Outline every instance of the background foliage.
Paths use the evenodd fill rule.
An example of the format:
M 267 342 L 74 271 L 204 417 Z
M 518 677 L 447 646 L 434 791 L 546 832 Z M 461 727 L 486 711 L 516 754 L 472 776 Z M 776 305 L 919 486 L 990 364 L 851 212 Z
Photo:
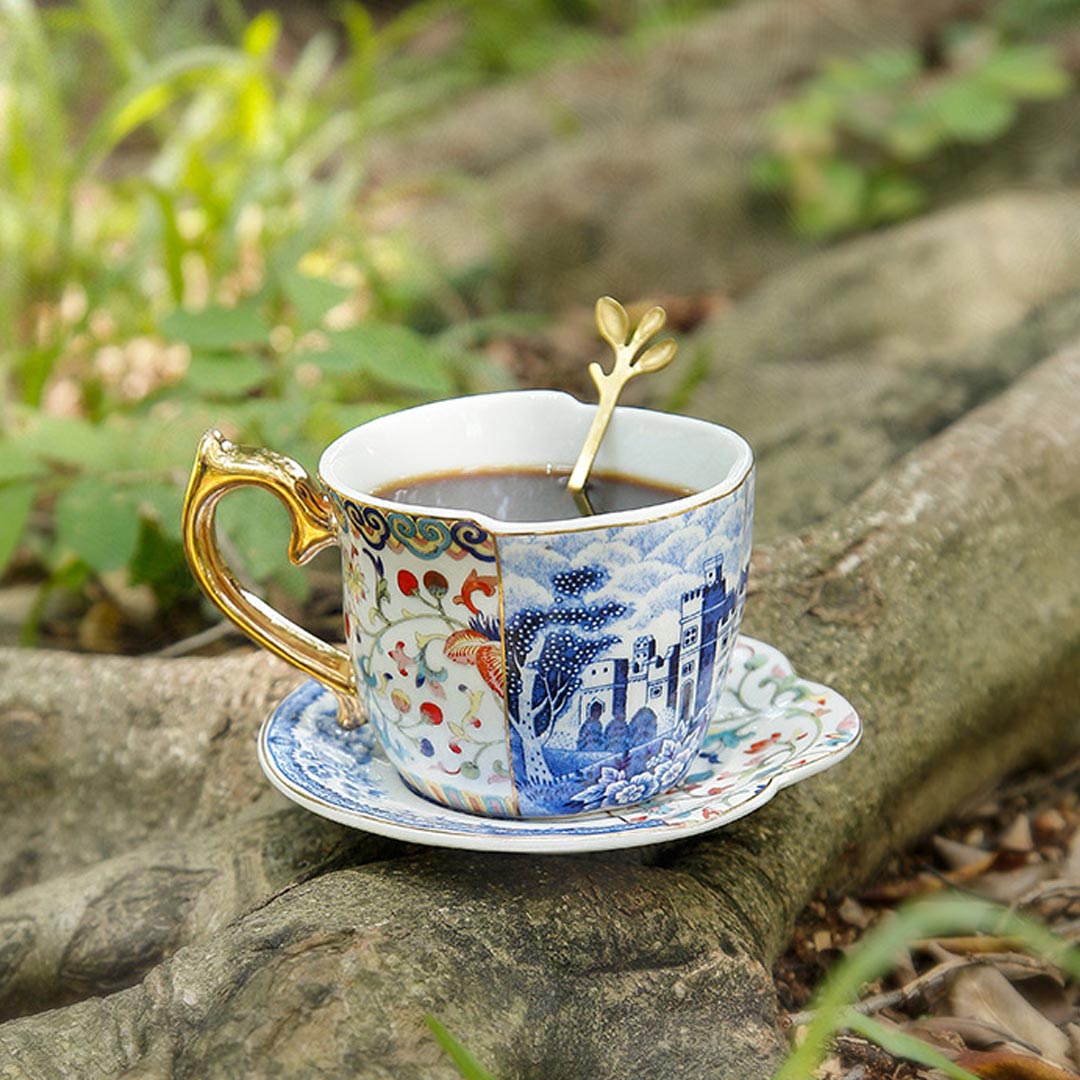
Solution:
M 771 112 L 767 120 L 771 150 L 756 163 L 754 178 L 759 187 L 786 195 L 795 227 L 810 237 L 827 237 L 910 216 L 928 204 L 928 185 L 919 174 L 920 165 L 955 144 L 984 144 L 1003 137 L 1015 123 L 1022 103 L 1062 98 L 1072 85 L 1060 48 L 1031 38 L 1050 35 L 1080 12 L 1078 0 L 1002 0 L 984 23 L 958 22 L 947 26 L 939 38 L 921 49 L 909 45 L 872 51 L 855 59 L 836 59 Z
M 430 0 L 369 8 L 353 0 L 319 9 L 314 32 L 290 36 L 277 13 L 231 0 L 69 0 L 40 6 L 30 0 L 0 1 L 0 575 L 38 588 L 23 638 L 32 642 L 48 613 L 63 610 L 45 639 L 80 644 L 63 630 L 96 605 L 138 630 L 108 644 L 141 649 L 181 636 L 205 621 L 179 546 L 179 502 L 198 434 L 211 425 L 240 440 L 272 446 L 314 467 L 320 446 L 363 419 L 433 397 L 509 384 L 509 377 L 478 347 L 522 318 L 476 308 L 443 271 L 376 222 L 388 196 L 368 186 L 364 161 L 373 134 L 427 116 L 483 83 L 581 57 L 613 37 L 632 47 L 718 3 L 707 0 L 517 0 Z M 862 228 L 915 212 L 930 196 L 919 166 L 951 144 L 999 139 L 1025 103 L 1062 96 L 1071 82 L 1052 35 L 1080 11 L 1080 0 L 1001 0 L 987 21 L 956 25 L 924 49 L 893 49 L 833 63 L 811 76 L 771 113 L 766 136 L 772 148 L 748 177 L 786 199 L 796 228 L 816 238 Z M 227 550 L 242 576 L 273 589 L 275 603 L 304 598 L 307 578 L 286 561 L 283 516 L 269 499 L 227 499 L 221 513 Z
M 540 36 L 544 49 L 502 51 L 508 13 L 499 5 L 424 2 L 378 24 L 355 2 L 301 46 L 281 40 L 281 19 L 269 10 L 249 18 L 237 2 L 151 0 L 131 6 L 96 0 L 40 8 L 27 0 L 3 0 L 0 45 L 0 344 L 5 372 L 0 410 L 0 570 L 45 579 L 41 606 L 55 589 L 131 597 L 130 586 L 146 586 L 176 617 L 193 596 L 179 546 L 179 508 L 185 476 L 199 432 L 214 424 L 236 438 L 273 446 L 313 465 L 316 449 L 360 420 L 419 401 L 506 380 L 459 344 L 470 318 L 435 271 L 399 244 L 370 238 L 363 167 L 365 141 L 374 129 L 397 123 L 505 70 L 543 62 L 551 49 L 574 50 L 603 7 L 585 1 L 522 4 L 515 17 L 560 31 Z M 238 496 L 221 513 L 234 558 L 252 579 L 276 581 L 302 596 L 305 580 L 283 557 L 283 518 Z M 435 64 L 409 49 L 417 34 L 452 16 L 462 32 Z

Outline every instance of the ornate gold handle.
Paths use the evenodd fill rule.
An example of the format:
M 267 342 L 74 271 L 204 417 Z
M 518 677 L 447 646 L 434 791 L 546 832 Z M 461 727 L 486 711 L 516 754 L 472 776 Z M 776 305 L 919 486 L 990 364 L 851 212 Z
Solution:
M 318 483 L 294 460 L 268 450 L 236 446 L 213 429 L 202 436 L 183 507 L 183 535 L 186 554 L 194 576 L 209 597 L 245 634 L 334 691 L 340 703 L 339 718 L 347 724 L 357 722 L 356 678 L 348 653 L 319 639 L 293 623 L 241 585 L 224 562 L 215 536 L 214 516 L 218 501 L 230 490 L 247 485 L 264 488 L 279 498 L 290 514 L 292 531 L 288 552 L 291 561 L 300 565 L 320 550 L 336 542 L 336 531 L 328 497 Z

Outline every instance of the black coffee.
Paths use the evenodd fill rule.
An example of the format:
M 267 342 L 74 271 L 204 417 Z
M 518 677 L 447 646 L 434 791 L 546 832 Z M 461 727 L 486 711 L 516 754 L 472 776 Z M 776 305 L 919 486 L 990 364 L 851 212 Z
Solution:
M 373 494 L 393 501 L 437 508 L 478 511 L 501 521 L 544 521 L 580 517 L 586 512 L 566 487 L 570 470 L 521 469 L 494 469 L 463 472 L 452 472 L 405 479 L 379 488 Z M 593 513 L 633 510 L 683 497 L 691 493 L 690 489 L 659 484 L 617 474 L 592 473 L 585 490 Z

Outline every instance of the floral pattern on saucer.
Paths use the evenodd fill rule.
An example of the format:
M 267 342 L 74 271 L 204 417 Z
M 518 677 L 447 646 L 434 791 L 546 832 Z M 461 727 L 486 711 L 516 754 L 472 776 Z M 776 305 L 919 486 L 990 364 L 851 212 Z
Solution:
M 335 697 L 316 682 L 307 682 L 287 696 L 264 723 L 259 740 L 259 761 L 271 782 L 289 798 L 323 816 L 357 828 L 413 842 L 464 849 L 562 853 L 630 847 L 683 838 L 732 822 L 763 805 L 779 790 L 839 762 L 861 738 L 861 724 L 852 706 L 834 690 L 798 677 L 785 657 L 770 645 L 740 635 L 735 646 L 720 709 L 681 787 L 638 805 L 563 818 L 502 820 L 477 816 L 438 805 L 412 792 L 384 757 L 367 726 L 346 731 L 337 725 Z M 589 798 L 633 796 L 626 777 L 602 774 Z

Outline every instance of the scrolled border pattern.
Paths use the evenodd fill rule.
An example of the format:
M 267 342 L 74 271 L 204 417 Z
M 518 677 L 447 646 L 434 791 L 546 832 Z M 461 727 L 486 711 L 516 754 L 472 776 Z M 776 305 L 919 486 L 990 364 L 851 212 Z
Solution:
M 395 541 L 420 559 L 432 560 L 446 552 L 454 559 L 469 555 L 483 562 L 496 562 L 494 536 L 476 522 L 468 519 L 443 519 L 426 516 L 416 516 L 398 511 L 384 512 L 376 507 L 342 498 L 335 493 L 333 499 L 339 519 L 362 538 L 371 549 L 378 551 Z

